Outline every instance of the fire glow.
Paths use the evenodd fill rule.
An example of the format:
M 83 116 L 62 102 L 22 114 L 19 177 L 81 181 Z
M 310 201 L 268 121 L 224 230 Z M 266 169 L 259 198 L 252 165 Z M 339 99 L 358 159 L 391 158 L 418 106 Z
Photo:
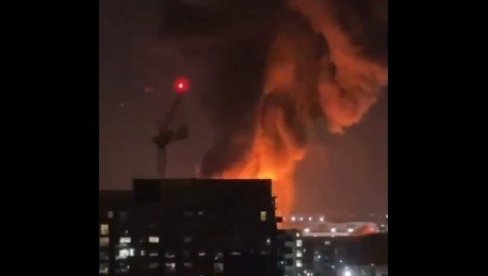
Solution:
M 213 173 L 212 177 L 221 178 L 256 178 L 273 180 L 273 192 L 277 199 L 277 208 L 280 215 L 289 216 L 294 208 L 295 200 L 295 185 L 294 180 L 297 164 L 305 158 L 307 150 L 307 138 L 312 121 L 325 117 L 329 132 L 341 135 L 345 129 L 358 123 L 376 101 L 380 90 L 387 85 L 387 65 L 363 55 L 361 47 L 352 42 L 348 35 L 336 19 L 331 1 L 307 0 L 290 0 L 287 5 L 306 19 L 309 25 L 306 27 L 292 23 L 285 17 L 277 32 L 269 53 L 263 89 L 255 122 L 255 131 L 249 147 L 244 155 L 237 161 L 219 172 Z M 326 43 L 328 49 L 320 51 L 319 39 Z

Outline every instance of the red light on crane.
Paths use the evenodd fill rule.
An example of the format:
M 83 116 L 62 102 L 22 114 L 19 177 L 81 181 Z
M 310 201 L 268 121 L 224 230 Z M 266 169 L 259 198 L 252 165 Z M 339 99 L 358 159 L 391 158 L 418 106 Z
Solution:
M 189 79 L 182 77 L 178 78 L 177 78 L 174 83 L 174 87 L 175 91 L 179 94 L 183 94 L 187 92 L 190 88 L 190 83 Z

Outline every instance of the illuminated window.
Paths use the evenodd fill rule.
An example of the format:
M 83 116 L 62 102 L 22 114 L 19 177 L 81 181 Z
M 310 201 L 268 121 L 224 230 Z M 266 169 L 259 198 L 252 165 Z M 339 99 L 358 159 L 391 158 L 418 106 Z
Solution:
M 332 243 L 330 241 L 326 240 L 325 242 L 324 240 L 324 245 L 329 245 Z
M 214 263 L 214 272 L 217 273 L 222 273 L 224 270 L 224 263 Z
M 241 252 L 236 251 L 234 251 L 230 253 L 232 254 L 230 255 L 236 256 L 240 256 L 241 254 Z
M 148 264 L 149 269 L 157 269 L 159 267 L 159 263 L 149 263 L 149 266 Z
M 109 274 L 109 267 L 108 263 L 100 263 L 99 268 L 99 274 Z
M 296 245 L 297 247 L 301 247 L 302 245 L 302 240 L 296 240 Z
M 109 233 L 109 225 L 107 224 L 101 224 L 100 227 L 100 235 L 108 235 Z
M 112 211 L 108 211 L 107 213 L 107 217 L 110 219 L 112 219 L 114 216 L 114 212 Z
M 100 237 L 99 240 L 99 245 L 100 247 L 104 247 L 109 245 L 109 238 L 107 237 Z
M 149 243 L 159 243 L 159 237 L 155 236 L 150 236 L 148 240 L 149 240 Z
M 271 239 L 269 238 L 266 239 L 266 244 L 269 245 L 271 244 Z
M 141 256 L 145 256 L 146 255 L 146 251 L 142 249 L 141 250 L 140 252 Z
M 183 262 L 183 266 L 188 269 L 191 269 L 193 267 L 193 263 L 189 262 L 185 262 L 184 264 Z
M 159 252 L 155 251 L 151 251 L 153 252 L 149 252 L 149 256 L 151 257 L 155 257 L 159 256 Z
M 217 260 L 221 260 L 223 257 L 223 252 L 221 251 L 217 251 L 215 254 L 215 255 L 214 259 Z
M 261 211 L 260 213 L 260 217 L 261 221 L 264 221 L 262 222 L 266 221 L 267 217 L 267 212 L 265 211 Z
M 131 243 L 131 237 L 120 237 L 120 243 L 124 244 L 127 243 Z
M 301 260 L 297 260 L 296 263 L 296 267 L 302 267 L 303 265 Z
M 301 250 L 297 250 L 296 255 L 296 257 L 302 257 L 302 251 Z
M 167 274 L 170 273 L 175 273 L 175 270 L 176 264 L 173 262 L 169 263 L 165 263 L 165 270 Z
M 120 249 L 118 253 L 118 256 L 115 257 L 116 260 L 127 259 L 129 257 L 130 253 L 129 249 L 127 249 L 123 248 L 125 249 Z
M 131 256 L 135 256 L 135 252 L 134 248 L 130 248 L 129 251 L 129 255 Z
M 206 252 L 202 251 L 201 250 L 198 254 L 198 256 L 202 257 L 205 256 L 206 256 Z

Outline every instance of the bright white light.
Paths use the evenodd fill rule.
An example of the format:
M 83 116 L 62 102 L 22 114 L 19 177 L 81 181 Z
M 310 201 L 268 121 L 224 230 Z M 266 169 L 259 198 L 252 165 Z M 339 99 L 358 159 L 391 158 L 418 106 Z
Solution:
M 303 217 L 300 217 L 299 220 L 302 221 L 303 221 Z
M 296 237 L 300 237 L 300 233 L 297 232 L 296 235 Z
M 319 221 L 320 219 L 320 222 L 324 222 L 324 217 L 320 217 Z
M 352 228 L 348 228 L 348 232 L 351 233 L 355 230 Z
M 293 221 L 297 220 L 296 219 L 295 216 L 292 216 L 291 219 Z
M 311 221 L 312 221 L 312 217 L 309 217 L 308 220 Z
M 331 227 L 331 232 L 334 233 L 336 233 L 337 230 L 334 226 L 332 229 Z
M 299 247 L 303 246 L 302 245 L 302 240 L 297 240 L 296 242 L 296 246 Z
M 342 260 L 338 261 L 341 263 L 344 261 Z
M 121 259 L 126 259 L 130 254 L 129 250 L 127 249 L 121 249 L 119 250 L 119 254 L 118 258 Z
M 388 218 L 388 214 L 386 214 L 385 217 Z
M 302 265 L 303 265 L 301 260 L 297 260 L 296 263 L 296 267 L 302 267 Z
M 131 243 L 131 237 L 121 237 L 120 239 L 120 243 Z
M 343 274 L 345 276 L 352 276 L 352 272 L 350 270 L 346 269 Z
M 309 228 L 305 228 L 304 231 L 305 233 L 309 233 L 310 231 L 310 229 Z
M 149 240 L 149 243 L 159 243 L 159 237 L 155 236 L 150 236 L 148 240 Z

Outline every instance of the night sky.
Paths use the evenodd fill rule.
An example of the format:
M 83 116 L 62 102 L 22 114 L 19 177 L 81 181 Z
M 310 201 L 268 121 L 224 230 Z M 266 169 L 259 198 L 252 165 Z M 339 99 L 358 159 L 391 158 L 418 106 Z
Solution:
M 243 43 L 242 50 L 237 46 L 231 44 L 241 40 L 231 32 L 238 32 L 243 41 L 255 40 L 265 33 L 266 28 L 260 28 L 268 16 L 256 15 L 245 24 L 232 22 L 219 31 L 208 33 L 205 24 L 211 29 L 220 22 L 196 23 L 188 20 L 181 29 L 168 27 L 168 9 L 163 6 L 162 1 L 152 0 L 137 1 L 131 0 L 100 0 L 100 166 L 99 189 L 130 189 L 133 177 L 156 177 L 156 148 L 151 139 L 157 132 L 155 118 L 161 116 L 175 95 L 171 89 L 173 80 L 180 75 L 188 76 L 192 82 L 192 90 L 185 98 L 181 109 L 176 118 L 176 123 L 187 123 L 191 134 L 187 140 L 170 144 L 168 151 L 167 176 L 176 178 L 193 177 L 206 154 L 227 129 L 239 127 L 247 121 L 246 107 L 251 106 L 259 92 L 255 87 L 262 72 L 253 69 L 262 67 L 259 58 L 264 53 L 251 44 Z M 381 92 L 377 102 L 358 124 L 347 129 L 343 135 L 331 134 L 327 129 L 325 120 L 316 120 L 314 136 L 310 138 L 307 157 L 298 167 L 297 178 L 297 211 L 347 215 L 360 215 L 370 213 L 387 213 L 388 170 L 387 163 L 388 130 L 387 126 L 388 100 L 386 90 Z M 219 6 L 221 1 L 187 0 L 192 6 L 211 5 Z M 233 13 L 240 14 L 242 7 L 228 7 Z M 198 29 L 197 35 L 188 33 L 185 28 Z M 245 81 L 256 78 L 255 83 Z M 249 90 L 257 91 L 254 96 Z M 247 1 L 253 4 L 261 1 Z

